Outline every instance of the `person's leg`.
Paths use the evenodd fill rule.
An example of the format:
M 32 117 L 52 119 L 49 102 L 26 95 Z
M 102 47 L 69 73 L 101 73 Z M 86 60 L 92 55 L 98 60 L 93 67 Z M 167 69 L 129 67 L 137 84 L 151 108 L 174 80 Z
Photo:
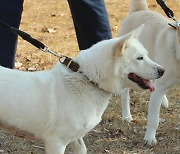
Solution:
M 0 26 L 0 65 L 5 66 L 3 67 L 13 68 L 14 66 L 15 57 L 17 42 L 17 37 L 16 35 Z M 23 1 L 25 0 L 0 0 L 0 20 L 15 28 L 19 28 L 20 23 L 21 19 L 21 16 L 23 8 Z
M 107 13 L 105 5 L 104 0 L 68 0 L 69 5 L 71 12 L 75 28 L 78 42 L 80 50 L 83 50 L 88 48 L 94 44 L 102 40 L 108 39 L 112 38 L 111 30 Z

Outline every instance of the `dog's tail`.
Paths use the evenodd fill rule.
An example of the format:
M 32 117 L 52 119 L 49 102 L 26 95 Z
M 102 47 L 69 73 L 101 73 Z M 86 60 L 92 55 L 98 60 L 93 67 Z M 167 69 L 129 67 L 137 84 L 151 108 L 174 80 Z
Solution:
M 131 0 L 130 7 L 130 9 L 129 14 L 130 14 L 137 11 L 148 10 L 148 5 L 146 0 Z

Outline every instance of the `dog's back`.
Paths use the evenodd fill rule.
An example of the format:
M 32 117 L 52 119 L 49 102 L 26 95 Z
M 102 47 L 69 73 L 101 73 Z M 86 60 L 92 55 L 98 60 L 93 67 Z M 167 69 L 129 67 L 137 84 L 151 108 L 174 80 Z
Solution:
M 129 15 L 123 20 L 122 25 L 120 30 L 119 35 L 120 36 L 124 35 L 133 29 L 143 24 L 145 24 L 145 29 L 144 27 L 143 31 L 139 37 L 140 42 L 144 45 L 144 47 L 150 51 L 150 56 L 153 60 L 154 58 L 155 49 L 159 38 L 160 37 L 167 37 L 171 38 L 171 36 L 164 36 L 170 34 L 164 33 L 164 29 L 166 32 L 169 28 L 170 31 L 171 29 L 168 25 L 169 20 L 160 14 L 149 10 L 148 7 L 146 0 L 131 0 Z M 165 42 L 161 42 L 159 43 L 163 43 Z
M 168 107 L 168 102 L 165 95 L 167 90 L 173 85 L 178 83 L 180 79 L 179 67 L 180 53 L 180 46 L 179 42 L 180 38 L 180 27 L 175 22 L 176 28 L 173 28 L 167 24 L 170 22 L 170 21 L 162 15 L 156 12 L 150 11 L 148 8 L 146 0 L 131 0 L 129 15 L 123 20 L 122 26 L 120 31 L 119 36 L 123 35 L 142 24 L 144 24 L 144 28 L 142 32 L 139 37 L 140 41 L 143 45 L 150 53 L 149 55 L 151 59 L 153 59 L 159 64 L 165 67 L 165 73 L 161 79 L 155 81 L 154 84 L 156 90 L 152 93 L 150 98 L 148 115 L 147 126 L 147 130 L 144 139 L 148 144 L 156 144 L 156 140 L 155 135 L 158 125 L 159 121 L 158 120 L 160 112 L 160 107 L 162 100 L 167 100 L 162 102 Z M 123 100 L 127 100 L 128 96 L 128 91 L 122 94 L 127 97 Z M 123 117 L 132 117 L 128 114 Z M 127 104 L 127 102 L 123 101 L 125 102 L 121 104 Z

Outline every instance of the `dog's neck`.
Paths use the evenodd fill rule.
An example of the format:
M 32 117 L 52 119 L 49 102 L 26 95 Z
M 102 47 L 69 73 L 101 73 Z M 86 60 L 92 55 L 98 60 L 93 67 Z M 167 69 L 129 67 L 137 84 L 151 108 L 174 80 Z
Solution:
M 83 75 L 85 79 L 94 86 L 95 86 L 101 90 L 102 91 L 106 93 L 110 93 L 102 88 L 100 88 L 99 84 L 91 80 L 90 79 L 90 78 L 81 71 L 79 71 L 80 69 L 80 65 L 75 61 L 71 58 L 69 57 L 63 57 L 65 58 L 62 62 L 61 59 L 59 60 L 61 64 L 62 63 L 63 64 L 73 72 L 77 72 L 81 74 L 82 74 L 82 77 Z
M 78 73 L 82 74 L 87 81 L 91 84 L 97 88 L 101 91 L 108 94 L 112 94 L 110 92 L 100 87 L 98 83 L 93 81 L 94 80 L 90 80 L 88 77 L 88 76 L 85 75 L 82 71 L 78 71 Z
M 95 53 L 95 51 L 81 51 L 85 53 L 80 53 L 75 59 L 76 62 L 80 65 L 80 69 L 79 70 L 81 73 L 85 78 L 87 80 L 92 84 L 102 91 L 103 91 L 110 94 L 117 94 L 117 92 L 121 91 L 120 85 L 117 85 L 117 83 L 122 84 L 114 81 L 117 80 L 119 80 L 119 78 L 117 79 L 114 77 L 114 59 L 110 56 L 111 54 L 107 55 L 105 54 Z M 91 53 L 94 52 L 94 53 L 95 54 Z M 104 57 L 105 56 L 107 57 Z

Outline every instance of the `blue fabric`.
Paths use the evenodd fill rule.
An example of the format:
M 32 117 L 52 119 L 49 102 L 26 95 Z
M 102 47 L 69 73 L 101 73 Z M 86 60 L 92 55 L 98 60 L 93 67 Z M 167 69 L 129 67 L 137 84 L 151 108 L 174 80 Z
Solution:
M 17 43 L 17 36 L 14 34 L 0 27 L 0 65 L 5 66 L 3 67 L 13 68 L 14 66 L 14 62 L 16 49 Z M 11 26 L 16 27 L 14 28 L 19 28 L 20 23 L 21 19 L 21 15 L 23 10 L 23 1 L 25 0 L 0 0 L 0 20 L 3 21 Z
M 68 0 L 76 32 L 78 42 L 80 50 L 86 49 L 88 48 L 99 41 L 112 38 L 112 36 L 108 17 L 105 5 L 104 0 Z M 13 68 L 14 66 L 14 62 L 16 50 L 17 42 L 17 36 L 14 34 L 4 29 L 0 28 L 0 65 L 4 66 L 5 67 Z M 23 10 L 23 1 L 25 0 L 0 0 L 0 19 L 11 26 L 16 27 L 14 28 L 19 28 L 20 23 L 21 19 L 21 15 Z
M 72 16 L 76 32 L 78 43 L 80 50 L 86 49 L 93 45 L 94 44 L 102 40 L 108 39 L 112 38 L 111 30 L 108 17 L 107 12 L 105 5 L 104 0 L 68 0 L 68 1 Z

